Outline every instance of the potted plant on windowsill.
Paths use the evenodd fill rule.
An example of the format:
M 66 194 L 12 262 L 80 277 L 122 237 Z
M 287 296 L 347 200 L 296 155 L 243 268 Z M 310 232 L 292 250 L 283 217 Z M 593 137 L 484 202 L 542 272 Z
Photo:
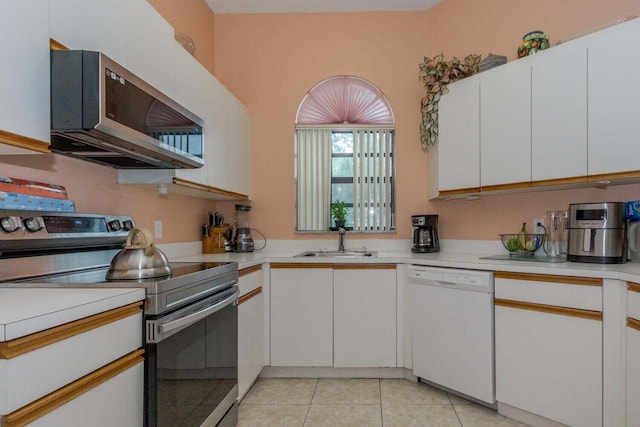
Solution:
M 347 213 L 347 209 L 345 203 L 339 200 L 331 204 L 331 215 L 334 220 L 336 228 L 345 227 L 345 222 Z

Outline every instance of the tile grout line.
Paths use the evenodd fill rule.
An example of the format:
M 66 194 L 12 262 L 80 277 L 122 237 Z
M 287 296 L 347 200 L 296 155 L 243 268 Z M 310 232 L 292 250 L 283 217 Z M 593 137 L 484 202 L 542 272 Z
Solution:
M 305 416 L 305 418 L 303 422 L 303 427 L 304 427 L 308 418 L 312 403 L 318 388 L 319 378 L 316 378 L 316 382 L 313 393 L 312 392 L 311 400 L 310 400 L 308 405 L 307 406 L 307 412 Z

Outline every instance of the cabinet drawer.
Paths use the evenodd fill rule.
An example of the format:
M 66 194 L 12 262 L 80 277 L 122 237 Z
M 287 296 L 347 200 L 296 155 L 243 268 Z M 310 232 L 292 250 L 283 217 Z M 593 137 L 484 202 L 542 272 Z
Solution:
M 531 303 L 598 311 L 602 311 L 602 280 L 598 279 L 564 276 L 544 275 L 502 272 L 495 272 L 495 298 L 500 299 L 526 302 Z
M 0 349 L 0 388 L 9 391 L 4 400 L 0 400 L 0 415 L 9 413 L 54 391 L 142 346 L 142 310 L 139 303 L 92 316 L 38 333 L 4 343 Z
M 250 267 L 239 270 L 239 280 L 238 287 L 239 285 L 240 297 L 262 286 L 263 282 L 263 274 L 262 265 L 258 265 Z
M 143 423 L 143 350 L 138 350 L 125 356 L 22 408 L 2 418 L 2 427 L 14 427 L 26 425 L 33 427 L 60 427 L 90 425 L 96 427 L 120 426 L 125 427 L 140 427 Z

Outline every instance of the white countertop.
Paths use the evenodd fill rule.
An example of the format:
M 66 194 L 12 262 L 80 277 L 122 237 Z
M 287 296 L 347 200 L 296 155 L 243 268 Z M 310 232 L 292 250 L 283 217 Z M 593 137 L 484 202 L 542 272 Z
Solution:
M 21 288 L 0 288 L 0 342 L 11 340 L 63 324 L 145 299 L 145 290 L 140 288 L 131 289 L 61 288 Z
M 248 253 L 203 254 L 172 258 L 171 261 L 186 262 L 237 262 L 240 269 L 263 263 L 283 262 L 306 263 L 351 263 L 374 264 L 379 263 L 414 264 L 477 270 L 500 271 L 587 277 L 592 277 L 640 282 L 640 263 L 610 264 L 599 264 L 568 262 L 554 263 L 522 261 L 508 261 L 480 259 L 485 256 L 501 254 L 497 251 L 482 253 L 443 252 L 421 254 L 413 253 L 409 250 L 399 251 L 378 251 L 378 256 L 374 258 L 305 257 L 294 257 L 300 250 L 291 251 L 281 250 L 273 251 L 265 250 Z

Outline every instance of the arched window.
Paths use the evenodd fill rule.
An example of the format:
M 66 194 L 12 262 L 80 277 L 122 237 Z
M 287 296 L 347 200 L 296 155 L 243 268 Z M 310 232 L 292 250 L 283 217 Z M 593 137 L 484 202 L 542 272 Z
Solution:
M 319 82 L 302 98 L 296 117 L 296 153 L 297 231 L 325 231 L 341 226 L 355 231 L 380 232 L 395 230 L 394 211 L 394 119 L 392 110 L 386 97 L 375 85 L 364 79 L 353 76 L 335 76 Z M 345 225 L 336 224 L 331 215 L 331 206 L 339 202 L 344 203 L 347 212 Z

